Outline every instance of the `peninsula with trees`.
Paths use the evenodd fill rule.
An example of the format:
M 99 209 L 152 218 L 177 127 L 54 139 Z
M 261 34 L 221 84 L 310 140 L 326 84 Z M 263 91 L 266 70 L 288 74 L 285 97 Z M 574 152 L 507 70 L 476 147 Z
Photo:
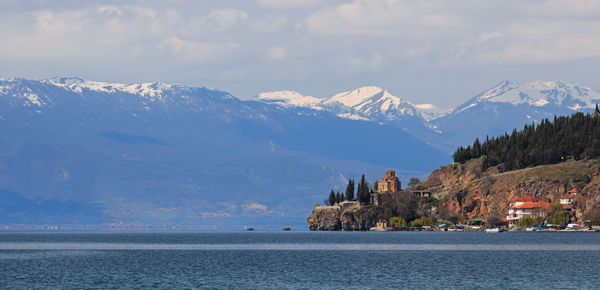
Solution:
M 522 130 L 496 137 L 488 137 L 482 142 L 477 138 L 471 146 L 457 148 L 453 156 L 455 162 L 433 171 L 428 178 L 422 181 L 412 177 L 407 187 L 403 189 L 393 170 L 387 170 L 384 176 L 371 184 L 362 176 L 356 187 L 354 179 L 349 180 L 345 193 L 331 191 L 323 206 L 316 205 L 308 219 L 309 228 L 313 231 L 352 231 L 417 229 L 429 228 L 496 227 L 522 229 L 535 227 L 576 228 L 589 228 L 600 225 L 600 129 L 600 112 L 598 105 L 594 114 L 577 113 L 566 117 L 556 117 L 552 120 L 544 119 L 538 124 L 525 125 Z

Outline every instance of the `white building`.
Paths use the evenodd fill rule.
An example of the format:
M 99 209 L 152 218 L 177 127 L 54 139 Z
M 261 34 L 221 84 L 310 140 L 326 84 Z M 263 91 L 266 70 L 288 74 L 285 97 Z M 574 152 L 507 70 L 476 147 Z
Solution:
M 549 207 L 549 203 L 544 201 L 540 201 L 529 196 L 521 198 L 518 198 L 512 201 L 509 205 L 506 220 L 512 223 L 519 220 L 525 216 L 529 216 L 533 218 L 538 218 L 536 217 L 544 218 Z

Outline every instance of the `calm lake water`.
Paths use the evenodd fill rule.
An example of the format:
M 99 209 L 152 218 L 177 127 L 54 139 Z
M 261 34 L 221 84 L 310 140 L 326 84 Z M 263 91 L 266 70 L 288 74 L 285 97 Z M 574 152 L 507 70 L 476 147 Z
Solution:
M 600 288 L 600 233 L 502 233 L 498 234 L 433 232 L 337 233 L 301 232 L 273 233 L 246 232 L 242 233 L 0 233 L 0 289 L 45 288 L 97 288 L 101 289 L 118 288 L 136 289 L 159 288 L 298 288 L 303 289 L 344 288 L 379 289 L 383 288 L 470 289 L 474 288 L 525 289 L 584 289 Z

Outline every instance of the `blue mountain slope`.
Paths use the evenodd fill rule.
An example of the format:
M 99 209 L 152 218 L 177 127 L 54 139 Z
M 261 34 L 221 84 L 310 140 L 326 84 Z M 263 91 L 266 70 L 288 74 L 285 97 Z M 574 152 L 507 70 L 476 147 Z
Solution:
M 284 109 L 275 104 L 239 100 L 222 91 L 152 83 L 132 85 L 108 84 L 69 78 L 41 81 L 13 79 L 0 81 L 0 189 L 23 198 L 21 208 L 12 212 L 10 206 L 2 208 L 5 214 L 30 223 L 43 223 L 51 221 L 58 223 L 134 223 L 157 226 L 178 225 L 209 229 L 239 229 L 244 225 L 249 224 L 278 229 L 285 224 L 305 228 L 305 218 L 316 201 L 322 201 L 331 188 L 342 190 L 348 178 L 358 178 L 362 172 L 372 179 L 379 177 L 387 167 L 395 168 L 406 181 L 411 176 L 421 176 L 449 160 L 448 156 L 394 127 L 339 118 L 329 113 L 302 109 Z M 9 195 L 2 194 L 0 202 L 9 201 Z M 44 215 L 35 215 L 40 207 L 44 208 Z
M 473 143 L 476 136 L 484 140 L 486 135 L 493 136 L 502 135 L 506 132 L 510 133 L 513 129 L 522 129 L 525 124 L 539 123 L 543 118 L 552 119 L 556 116 L 570 115 L 578 111 L 589 113 L 593 112 L 596 103 L 600 103 L 600 95 L 589 88 L 561 81 L 551 82 L 536 81 L 522 85 L 508 81 L 504 81 L 470 99 L 447 114 L 430 122 L 435 128 L 444 133 L 437 137 L 446 145 L 447 152 L 451 152 L 459 146 L 465 146 Z

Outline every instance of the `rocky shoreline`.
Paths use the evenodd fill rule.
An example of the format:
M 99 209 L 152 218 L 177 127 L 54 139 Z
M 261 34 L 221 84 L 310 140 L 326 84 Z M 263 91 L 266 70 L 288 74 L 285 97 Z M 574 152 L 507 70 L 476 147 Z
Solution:
M 600 208 L 600 160 L 567 161 L 557 164 L 540 166 L 500 173 L 497 168 L 484 168 L 480 159 L 474 159 L 463 164 L 455 163 L 437 169 L 425 180 L 409 190 L 404 190 L 393 193 L 382 193 L 372 192 L 370 204 L 361 204 L 355 201 L 345 201 L 332 206 L 316 206 L 307 220 L 310 231 L 367 231 L 383 222 L 389 223 L 393 216 L 402 216 L 407 223 L 418 217 L 430 217 L 435 220 L 436 224 L 469 225 L 468 221 L 479 220 L 483 228 L 493 219 L 500 220 L 505 217 L 511 200 L 528 196 L 555 204 L 569 189 L 576 188 L 581 190 L 568 206 L 569 222 L 578 222 L 581 227 L 590 219 L 590 213 Z M 428 191 L 432 197 L 424 198 L 414 196 L 417 191 Z M 458 220 L 450 221 L 452 217 L 459 217 Z

